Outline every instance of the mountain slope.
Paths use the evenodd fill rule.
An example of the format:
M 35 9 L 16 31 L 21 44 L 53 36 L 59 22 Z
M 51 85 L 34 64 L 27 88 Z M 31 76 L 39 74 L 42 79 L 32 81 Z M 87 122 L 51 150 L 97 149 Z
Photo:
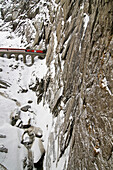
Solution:
M 11 5 L 11 0 L 2 5 L 2 19 L 3 24 L 0 29 L 12 32 L 18 37 L 20 35 L 22 45 L 26 47 L 43 49 L 47 49 L 46 58 L 46 62 L 47 68 L 46 72 L 42 78 L 42 82 L 40 82 L 41 90 L 35 91 L 38 106 L 42 102 L 48 104 L 52 117 L 52 126 L 50 129 L 50 133 L 47 137 L 46 149 L 44 161 L 44 169 L 51 170 L 55 169 L 59 170 L 60 169 L 75 170 L 82 169 L 95 170 L 100 169 L 104 170 L 113 168 L 113 153 L 112 155 L 113 147 L 113 138 L 112 134 L 113 126 L 113 118 L 112 114 L 113 106 L 113 52 L 112 48 L 113 42 L 113 4 L 112 0 L 91 1 L 79 0 L 50 0 L 49 2 L 45 0 L 41 1 L 36 0 L 34 1 L 14 1 Z M 38 74 L 34 68 L 34 77 Z M 13 18 L 12 8 L 15 13 L 15 18 Z M 37 84 L 31 89 L 37 89 Z M 10 9 L 8 13 L 6 9 Z

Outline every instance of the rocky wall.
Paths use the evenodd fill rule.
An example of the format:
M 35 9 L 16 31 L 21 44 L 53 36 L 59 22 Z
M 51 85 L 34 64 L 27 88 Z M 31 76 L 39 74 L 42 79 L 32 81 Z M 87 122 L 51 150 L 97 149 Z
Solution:
M 45 98 L 49 104 L 54 118 L 53 122 L 53 126 L 48 145 L 48 150 L 46 154 L 46 169 L 59 169 L 59 167 L 61 161 L 62 163 L 60 169 L 75 170 L 98 170 L 109 170 L 113 168 L 113 138 L 112 134 L 113 130 L 113 116 L 112 112 L 113 108 L 113 38 L 113 0 L 100 0 L 102 1 L 94 0 L 90 1 L 84 0 L 56 0 L 55 16 L 52 25 L 47 52 L 47 59 L 46 59 L 49 70 L 47 76 L 50 76 L 50 81 L 45 93 Z M 49 29 L 47 27 L 46 33 Z

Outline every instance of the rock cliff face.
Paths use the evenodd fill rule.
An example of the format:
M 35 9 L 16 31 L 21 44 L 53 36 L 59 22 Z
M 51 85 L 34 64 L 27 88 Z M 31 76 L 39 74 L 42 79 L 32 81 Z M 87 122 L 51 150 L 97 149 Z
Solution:
M 46 62 L 48 67 L 48 71 L 46 75 L 43 79 L 43 84 L 41 92 L 41 97 L 43 101 L 48 103 L 53 117 L 53 121 L 51 130 L 48 141 L 48 148 L 45 154 L 44 163 L 45 169 L 50 170 L 60 169 L 63 170 L 108 170 L 113 169 L 113 112 L 113 35 L 113 1 L 111 0 L 50 0 L 50 2 L 44 1 L 41 2 L 37 0 L 28 2 L 21 1 L 17 2 L 26 7 L 19 10 L 15 10 L 17 18 L 12 18 L 11 14 L 6 16 L 6 11 L 2 8 L 2 17 L 5 18 L 5 22 L 12 21 L 12 25 L 11 29 L 19 34 L 22 34 L 22 42 L 24 39 L 27 47 L 47 49 Z
M 103 169 L 113 169 L 113 138 L 112 134 L 113 130 L 113 116 L 112 112 L 113 108 L 113 7 L 113 1 L 107 0 L 96 1 L 74 0 L 62 0 L 60 1 L 56 1 L 57 5 L 55 12 L 55 16 L 53 20 L 49 44 L 47 50 L 47 64 L 51 72 L 54 68 L 55 74 L 51 76 L 49 85 L 48 86 L 45 97 L 50 104 L 51 111 L 55 118 L 53 125 L 54 129 L 50 136 L 46 162 L 47 169 L 51 169 L 54 163 L 57 170 L 59 166 L 63 169 L 71 170 L 84 169 L 92 170 Z

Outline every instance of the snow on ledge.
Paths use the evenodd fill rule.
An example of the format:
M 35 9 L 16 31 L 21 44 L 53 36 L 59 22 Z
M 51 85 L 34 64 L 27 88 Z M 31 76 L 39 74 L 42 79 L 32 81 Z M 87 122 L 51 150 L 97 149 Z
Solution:
M 86 31 L 89 20 L 89 16 L 85 13 L 84 14 L 84 29 L 83 33 L 80 44 L 79 49 L 80 52 L 81 50 L 81 43 L 85 36 Z
M 102 88 L 103 88 L 107 89 L 105 90 L 108 91 L 108 92 L 112 97 L 113 95 L 108 86 L 107 80 L 105 76 L 102 80 Z

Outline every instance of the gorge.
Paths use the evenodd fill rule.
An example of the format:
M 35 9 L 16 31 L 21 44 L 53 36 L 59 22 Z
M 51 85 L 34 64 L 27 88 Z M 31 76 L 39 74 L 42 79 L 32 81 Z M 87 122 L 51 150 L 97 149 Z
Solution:
M 20 169 L 30 170 L 34 169 L 55 170 L 113 170 L 113 78 L 113 0 L 41 0 L 1 0 L 0 5 L 0 38 L 1 36 L 0 48 L 4 47 L 23 48 L 46 50 L 46 55 L 45 59 L 40 59 L 36 58 L 33 65 L 28 67 L 22 61 L 21 55 L 19 56 L 20 60 L 15 61 L 13 57 L 10 60 L 5 57 L 0 57 L 0 168 L 11 170 Z

